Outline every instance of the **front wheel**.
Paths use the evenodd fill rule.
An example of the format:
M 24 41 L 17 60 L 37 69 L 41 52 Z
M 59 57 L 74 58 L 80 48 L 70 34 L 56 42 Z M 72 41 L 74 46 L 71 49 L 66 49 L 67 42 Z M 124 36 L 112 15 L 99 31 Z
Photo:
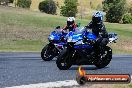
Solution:
M 97 68 L 103 68 L 107 66 L 110 62 L 112 58 L 112 49 L 110 47 L 106 46 L 105 48 L 104 46 L 104 52 L 103 50 L 104 53 L 103 54 L 96 58 L 95 65 Z
M 63 50 L 62 53 L 61 52 L 56 61 L 57 67 L 61 70 L 68 70 L 72 65 L 70 58 L 71 60 L 70 56 L 71 58 L 71 54 L 70 54 L 68 49 L 67 48 Z
M 41 53 L 41 58 L 45 61 L 49 61 L 53 59 L 56 55 L 57 52 L 55 47 L 54 46 L 50 46 L 48 43 L 42 50 Z

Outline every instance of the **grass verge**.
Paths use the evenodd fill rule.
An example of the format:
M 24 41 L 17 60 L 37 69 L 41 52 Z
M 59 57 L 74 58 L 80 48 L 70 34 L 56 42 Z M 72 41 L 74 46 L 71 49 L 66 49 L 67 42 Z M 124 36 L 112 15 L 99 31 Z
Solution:
M 55 27 L 59 25 L 62 27 L 64 26 L 66 22 L 66 18 L 64 17 L 52 15 L 44 14 L 45 13 L 33 12 L 31 11 L 18 8 L 14 8 L 4 7 L 0 6 L 0 47 L 0 51 L 35 51 L 40 52 L 44 45 L 46 45 L 48 42 L 47 38 L 50 32 L 54 30 Z M 115 44 L 108 45 L 112 47 L 114 55 L 115 54 L 132 54 L 132 25 L 130 24 L 119 24 L 109 23 L 105 23 L 108 32 L 115 32 L 119 35 L 119 39 L 116 44 Z M 85 24 L 86 26 L 89 21 L 86 19 L 77 19 L 76 22 L 80 22 L 84 27 Z

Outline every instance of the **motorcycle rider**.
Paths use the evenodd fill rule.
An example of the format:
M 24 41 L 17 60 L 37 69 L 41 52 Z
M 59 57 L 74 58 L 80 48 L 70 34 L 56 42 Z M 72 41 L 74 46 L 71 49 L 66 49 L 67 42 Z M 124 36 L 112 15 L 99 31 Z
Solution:
M 69 17 L 67 18 L 67 22 L 66 27 L 65 25 L 62 29 L 64 34 L 67 30 L 68 28 L 69 30 L 70 31 L 74 31 L 74 29 L 78 26 L 75 22 L 75 18 L 73 17 Z M 57 26 L 56 29 L 60 29 L 60 26 Z
M 56 29 L 60 29 L 62 30 L 62 33 L 65 34 L 69 28 L 69 31 L 75 31 L 75 28 L 79 26 L 75 23 L 75 18 L 73 17 L 68 17 L 67 20 L 67 22 L 66 26 L 65 26 L 61 29 L 60 26 L 57 26 Z
M 96 35 L 97 36 L 97 40 L 95 44 L 95 50 L 96 48 L 98 52 L 100 50 L 98 50 L 100 45 L 101 46 L 103 47 L 107 45 L 108 41 L 108 32 L 107 32 L 104 24 L 103 23 L 103 16 L 102 12 L 98 11 L 94 13 L 92 17 L 92 21 L 86 26 L 85 27 L 89 29 L 92 29 L 92 33 Z
M 77 24 L 75 22 L 75 18 L 73 17 L 68 17 L 67 20 L 67 25 L 63 27 L 63 30 L 65 30 L 69 29 L 69 31 L 73 31 L 77 26 Z

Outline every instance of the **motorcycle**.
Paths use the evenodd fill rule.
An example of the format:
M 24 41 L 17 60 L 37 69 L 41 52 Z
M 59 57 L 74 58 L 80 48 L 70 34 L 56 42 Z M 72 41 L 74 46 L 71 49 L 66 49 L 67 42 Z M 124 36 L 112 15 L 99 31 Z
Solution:
M 56 31 L 51 32 L 49 36 L 48 35 L 49 44 L 48 44 L 42 49 L 41 54 L 41 58 L 45 61 L 50 61 L 51 60 L 59 54 L 63 49 L 65 44 L 66 44 L 66 42 L 65 35 L 66 37 L 67 33 L 65 33 L 61 30 L 63 29 L 58 28 L 56 29 L 54 30 Z
M 108 46 L 102 47 L 104 48 L 100 47 L 100 54 L 99 52 L 97 56 L 97 54 L 95 50 L 96 50 L 94 47 L 95 41 L 96 43 L 97 38 L 93 33 L 89 32 L 83 27 L 81 28 L 75 29 L 77 30 L 81 30 L 81 32 L 79 33 L 75 31 L 76 32 L 69 32 L 67 42 L 66 48 L 63 50 L 62 51 L 58 56 L 57 60 L 56 61 L 57 67 L 61 70 L 65 70 L 69 69 L 72 65 L 94 65 L 98 68 L 103 68 L 109 64 L 112 58 L 112 49 Z M 109 42 L 109 43 L 114 42 L 118 39 L 113 38 L 114 37 L 118 35 L 109 34 L 110 38 L 109 39 L 111 38 L 111 35 L 113 40 L 109 40 Z

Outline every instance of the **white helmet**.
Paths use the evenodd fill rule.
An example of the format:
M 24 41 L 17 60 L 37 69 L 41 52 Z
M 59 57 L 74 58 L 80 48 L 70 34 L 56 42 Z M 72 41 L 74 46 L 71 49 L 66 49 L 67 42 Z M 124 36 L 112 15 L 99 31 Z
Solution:
M 73 24 L 75 20 L 75 18 L 73 17 L 68 17 L 67 20 L 67 26 L 69 26 Z
M 73 22 L 71 21 L 75 21 L 75 18 L 73 17 L 68 17 L 67 20 L 68 21 Z

